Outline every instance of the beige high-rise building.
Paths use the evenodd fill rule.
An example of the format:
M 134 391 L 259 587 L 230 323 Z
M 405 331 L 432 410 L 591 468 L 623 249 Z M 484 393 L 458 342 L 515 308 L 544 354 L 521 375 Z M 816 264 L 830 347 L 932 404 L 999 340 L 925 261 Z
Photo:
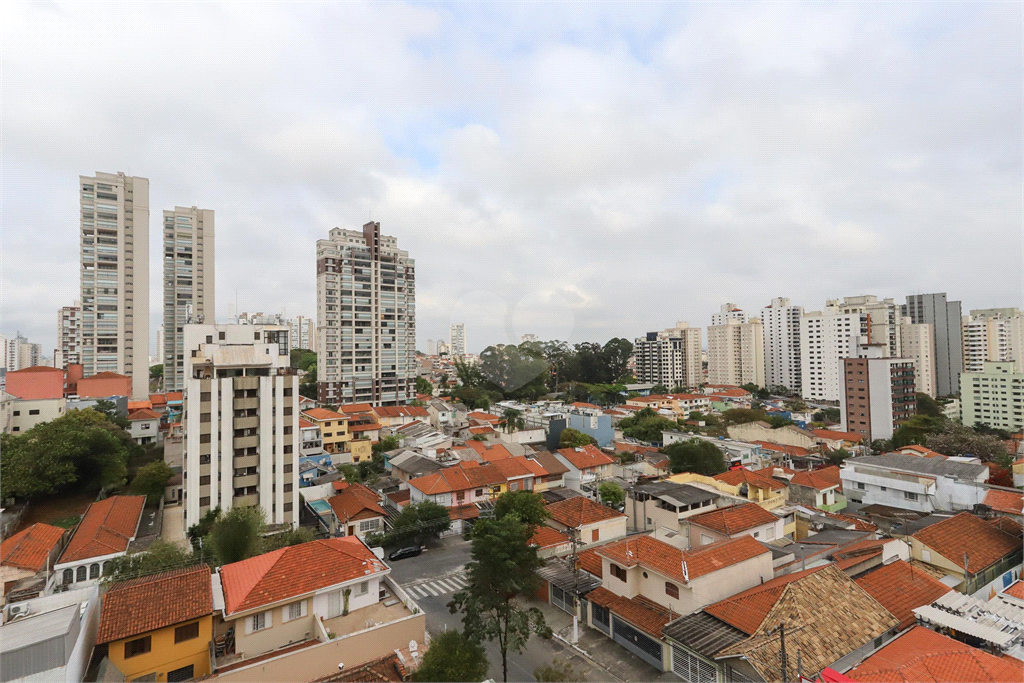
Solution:
M 214 211 L 192 206 L 163 210 L 163 283 L 164 321 L 163 347 L 158 349 L 158 356 L 163 359 L 165 391 L 180 391 L 184 385 L 185 350 L 183 329 L 186 324 L 215 323 L 215 244 Z
M 80 209 L 82 334 L 81 359 L 85 378 L 107 370 L 132 377 L 132 398 L 148 398 L 149 354 L 149 180 L 145 178 L 99 172 L 94 176 L 80 176 Z
M 218 507 L 225 511 L 239 505 L 263 507 L 268 524 L 296 525 L 299 517 L 299 496 L 298 461 L 300 449 L 298 374 L 290 366 L 289 332 L 287 326 L 259 325 L 203 325 L 184 325 L 185 371 L 184 396 L 184 461 L 185 529 L 196 523 L 209 510 Z
M 762 387 L 765 383 L 765 374 L 763 329 L 760 319 L 756 318 L 745 321 L 735 317 L 717 317 L 725 322 L 707 327 L 708 359 L 708 382 L 712 384 L 722 384 L 738 386 L 749 383 Z
M 934 336 L 931 324 L 927 323 L 912 323 L 910 317 L 901 317 L 901 343 L 902 347 L 901 356 L 914 360 L 915 370 L 915 379 L 917 391 L 932 397 L 936 397 L 936 370 Z
M 82 327 L 82 315 L 80 302 L 76 301 L 73 306 L 65 306 L 58 310 L 57 344 L 54 353 L 54 366 L 63 369 L 67 368 L 68 364 L 77 364 L 81 362 Z
M 303 316 L 299 316 L 288 321 L 288 325 L 291 333 L 291 347 L 294 349 L 303 349 L 314 350 L 316 346 L 316 324 L 314 319 Z
M 763 308 L 761 312 L 761 318 L 763 325 L 765 372 L 765 387 L 771 389 L 781 387 L 798 392 L 802 386 L 800 323 L 803 313 L 803 307 L 791 305 L 789 299 L 784 297 L 773 298 L 770 305 Z
M 368 402 L 378 405 L 401 405 L 414 399 L 417 371 L 415 357 L 415 262 L 407 252 L 398 248 L 396 237 L 381 235 L 379 222 L 369 222 L 359 231 L 332 228 L 327 239 L 317 241 L 317 345 L 318 401 L 330 404 Z
M 703 380 L 703 373 L 701 357 L 701 327 L 691 327 L 685 322 L 677 322 L 676 326 L 659 332 L 651 332 L 635 340 L 634 353 L 636 360 L 636 376 L 638 382 L 660 384 L 671 390 L 677 386 L 691 388 L 699 386 Z
M 973 310 L 962 319 L 963 372 L 981 373 L 985 371 L 985 361 L 1000 362 L 1015 361 L 1020 365 L 1024 351 L 1021 347 L 1024 342 L 1024 319 L 1019 309 L 1012 308 L 982 309 Z
M 834 309 L 841 314 L 866 313 L 868 321 L 868 341 L 872 344 L 884 344 L 884 356 L 893 357 L 899 357 L 901 348 L 900 337 L 902 318 L 899 305 L 895 303 L 893 299 L 878 300 L 875 295 L 863 295 L 851 297 L 844 297 L 843 301 L 835 300 L 826 301 L 826 308 Z

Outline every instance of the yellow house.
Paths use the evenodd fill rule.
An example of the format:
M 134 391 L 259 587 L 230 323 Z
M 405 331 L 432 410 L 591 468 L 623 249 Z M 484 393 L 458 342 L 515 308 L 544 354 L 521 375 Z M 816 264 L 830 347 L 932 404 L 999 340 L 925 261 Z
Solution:
M 346 442 L 345 447 L 346 452 L 351 453 L 351 462 L 357 464 L 362 461 L 367 461 L 372 459 L 372 442 L 368 439 L 353 439 Z
M 328 453 L 341 453 L 347 450 L 344 445 L 352 439 L 348 417 L 338 412 L 322 408 L 313 408 L 303 412 L 302 416 L 319 426 L 324 451 Z
M 183 681 L 211 674 L 209 649 L 213 630 L 213 601 L 210 569 L 205 564 L 155 574 L 149 577 L 117 583 L 104 595 L 96 646 L 106 648 L 109 661 L 129 682 L 141 680 L 163 682 Z

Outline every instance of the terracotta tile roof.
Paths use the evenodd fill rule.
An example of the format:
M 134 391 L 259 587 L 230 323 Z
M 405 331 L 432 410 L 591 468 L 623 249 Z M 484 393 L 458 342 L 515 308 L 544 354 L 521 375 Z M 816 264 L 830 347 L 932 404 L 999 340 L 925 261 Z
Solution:
M 388 570 L 387 566 L 375 556 L 357 537 L 348 536 L 338 538 L 322 539 L 288 547 L 221 567 L 220 572 L 224 594 L 226 615 L 257 608 Z
M 312 683 L 400 683 L 409 679 L 409 673 L 396 652 L 392 652 L 382 657 L 351 668 L 346 668 L 322 678 L 317 679 Z
M 1024 493 L 1017 491 L 1007 491 L 992 489 L 988 491 L 984 500 L 984 504 L 989 506 L 994 510 L 1001 512 L 1017 515 L 1022 515 L 1022 507 L 1024 507 Z
M 497 443 L 489 443 L 473 440 L 469 440 L 465 444 L 478 453 L 485 462 L 493 462 L 498 460 L 512 457 L 512 455 L 504 445 Z
M 448 508 L 449 516 L 452 521 L 459 520 L 477 519 L 480 515 L 480 509 L 474 504 L 465 504 L 458 506 Z
M 865 591 L 834 565 L 826 566 L 786 585 L 775 603 L 750 638 L 722 650 L 716 657 L 743 656 L 765 681 L 787 680 L 781 670 L 780 640 L 775 632 L 782 620 L 786 625 L 786 645 L 789 652 L 802 652 L 802 674 L 812 678 L 821 670 L 897 626 L 898 620 Z M 795 674 L 795 662 L 790 658 L 789 677 Z M 827 600 L 828 609 L 822 609 L 822 599 Z
M 856 583 L 864 589 L 900 621 L 900 629 L 906 629 L 917 621 L 912 609 L 931 603 L 952 589 L 931 576 L 915 570 L 904 560 L 899 560 L 872 570 L 856 579 Z
M 358 483 L 352 483 L 339 494 L 329 498 L 328 502 L 336 515 L 341 521 L 362 519 L 381 516 L 387 516 L 387 512 L 379 505 L 379 497 L 377 493 L 365 485 Z
M 794 446 L 778 444 L 765 441 L 751 441 L 750 443 L 756 444 L 769 451 L 778 452 L 790 455 L 805 456 L 810 454 L 809 450 L 805 448 Z
M 33 572 L 37 572 L 45 567 L 50 553 L 59 542 L 65 533 L 65 529 L 42 523 L 37 523 L 3 540 L 0 546 L 0 562 L 5 566 L 15 567 Z
M 347 415 L 366 413 L 370 413 L 374 410 L 370 403 L 357 403 L 355 404 L 348 404 L 339 406 L 340 411 Z
M 847 673 L 851 679 L 868 683 L 1020 683 L 1024 678 L 1024 661 L 1007 656 L 998 657 L 921 626 L 916 626 L 873 654 Z
M 523 478 L 532 478 L 534 475 L 532 469 L 525 464 L 526 458 L 521 456 L 519 457 L 511 457 L 498 459 L 490 463 L 498 469 L 507 480 Z
M 411 489 L 404 489 L 396 492 L 388 493 L 387 497 L 392 501 L 399 505 L 410 502 L 411 498 Z
M 506 482 L 506 478 L 492 462 L 477 466 L 469 466 L 468 462 L 458 466 L 445 468 L 436 472 L 410 480 L 409 485 L 416 488 L 427 495 L 433 495 L 441 493 L 448 493 L 497 484 Z
M 183 401 L 183 392 L 171 392 L 166 392 L 165 396 L 168 402 L 175 401 Z
M 300 428 L 311 428 L 316 426 L 312 421 L 307 420 L 300 417 L 299 424 Z
M 1024 601 L 1024 580 L 1019 579 L 1002 592 L 1007 595 Z
M 840 513 L 823 512 L 824 516 L 834 519 L 855 524 L 855 530 L 860 531 L 878 531 L 878 526 L 854 516 Z
M 131 539 L 135 535 L 145 504 L 146 496 L 114 496 L 92 503 L 87 510 L 57 563 L 73 562 L 126 551 Z
M 353 433 L 357 433 L 367 431 L 380 430 L 382 425 L 375 423 L 364 423 L 362 424 L 349 424 L 349 431 Z
M 488 434 L 492 434 L 496 433 L 492 427 L 488 426 L 473 426 L 468 428 L 469 432 L 475 435 Z
M 839 486 L 838 478 L 834 478 L 827 475 L 820 474 L 819 471 L 802 471 L 793 475 L 790 481 L 791 485 L 797 485 L 815 489 L 821 491 L 837 487 Z
M 578 408 L 600 409 L 600 406 L 591 403 L 583 402 L 574 402 L 570 404 L 570 406 Z
M 551 453 L 546 451 L 541 451 L 534 454 L 532 458 L 542 466 L 547 471 L 550 476 L 556 476 L 564 474 L 569 471 L 567 466 Z
M 129 401 L 127 408 L 129 413 L 141 409 L 152 409 L 153 405 L 151 401 L 147 400 L 140 400 L 138 401 Z
M 538 462 L 532 459 L 520 456 L 520 462 L 536 477 L 545 477 L 549 475 L 549 472 Z
M 986 520 L 990 525 L 1000 530 L 1013 536 L 1018 539 L 1024 538 L 1024 527 L 1018 522 L 1008 517 L 998 516 L 994 518 Z
M 965 553 L 969 559 L 968 566 L 969 572 L 976 573 L 996 563 L 1020 547 L 1020 541 L 968 512 L 963 512 L 913 533 L 913 537 L 963 570 Z
M 324 408 L 312 408 L 302 412 L 302 414 L 313 420 L 319 421 L 324 420 L 331 420 L 344 419 L 346 415 Z
M 49 373 L 59 373 L 63 374 L 63 370 L 61 369 L 49 366 L 32 366 L 30 367 L 8 372 L 7 375 L 27 374 L 48 372 Z M 94 377 L 100 375 L 93 375 Z
M 495 415 L 479 411 L 474 411 L 467 414 L 467 419 L 483 421 L 491 423 L 496 423 L 501 422 L 501 418 Z
M 814 435 L 827 440 L 842 440 L 857 443 L 861 442 L 864 436 L 856 433 L 824 429 L 813 429 L 811 431 Z
M 635 536 L 594 549 L 596 554 L 624 567 L 641 566 L 682 583 L 688 582 L 682 572 L 682 563 L 686 562 L 689 581 L 724 568 L 769 553 L 768 549 L 749 536 L 727 540 L 686 551 L 649 536 Z
M 731 470 L 713 476 L 713 479 L 723 482 L 732 486 L 739 486 L 745 483 L 756 488 L 778 490 L 787 488 L 786 484 L 769 476 L 743 468 Z
M 822 478 L 827 481 L 831 481 L 834 484 L 839 486 L 838 491 L 842 492 L 842 482 L 840 474 L 841 471 L 839 467 L 834 465 L 815 470 L 814 473 L 818 478 Z
M 425 408 L 416 406 L 381 406 L 372 408 L 372 412 L 379 417 L 428 417 L 429 415 Z
M 165 406 L 167 402 L 166 394 L 150 394 L 149 397 L 151 404 L 154 406 L 160 405 L 161 406 Z
M 597 448 L 591 444 L 588 444 L 580 449 L 568 448 L 558 449 L 558 453 L 568 461 L 575 467 L 580 470 L 588 469 L 610 464 L 614 462 L 612 458 L 603 453 Z
M 545 509 L 553 520 L 571 528 L 578 528 L 584 525 L 588 525 L 611 519 L 624 518 L 626 515 L 583 496 L 578 496 L 546 505 Z
M 143 408 L 130 413 L 127 419 L 130 421 L 138 421 L 155 419 L 159 419 L 160 415 L 152 410 Z
M 103 371 L 82 379 L 120 379 L 125 378 L 126 380 L 128 376 L 109 371 Z
M 587 594 L 587 599 L 594 603 L 605 607 L 615 614 L 636 627 L 654 637 L 660 639 L 664 628 L 672 618 L 680 616 L 679 614 L 670 615 L 669 610 L 642 596 L 638 596 L 631 599 L 619 596 L 602 586 L 595 589 Z
M 535 530 L 533 535 L 530 540 L 530 544 L 536 546 L 541 549 L 569 543 L 570 541 L 569 536 L 548 526 L 538 526 Z
M 944 455 L 920 445 L 912 444 L 896 450 L 901 454 L 909 450 L 912 454 L 930 458 L 939 457 L 945 457 Z
M 114 584 L 103 596 L 102 610 L 96 643 L 102 644 L 131 637 L 214 614 L 210 567 L 204 564 L 178 569 Z
M 601 579 L 603 571 L 601 558 L 594 549 L 589 549 L 583 551 L 578 554 L 578 562 L 581 569 Z
M 763 525 L 778 521 L 778 517 L 755 503 L 744 503 L 742 504 L 712 510 L 692 516 L 687 519 L 689 523 L 698 525 L 730 536 Z
M 824 568 L 822 566 L 787 574 L 773 579 L 753 588 L 738 593 L 726 599 L 705 607 L 704 611 L 748 634 L 753 634 L 778 600 L 786 586 Z

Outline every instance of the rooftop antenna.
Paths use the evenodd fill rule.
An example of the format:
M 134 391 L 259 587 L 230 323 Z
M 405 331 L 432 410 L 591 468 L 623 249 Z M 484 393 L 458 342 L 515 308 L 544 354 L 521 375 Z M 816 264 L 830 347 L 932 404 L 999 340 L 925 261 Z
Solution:
M 684 581 L 688 583 L 689 581 L 689 577 L 687 564 L 685 558 L 682 562 L 682 572 L 684 577 Z

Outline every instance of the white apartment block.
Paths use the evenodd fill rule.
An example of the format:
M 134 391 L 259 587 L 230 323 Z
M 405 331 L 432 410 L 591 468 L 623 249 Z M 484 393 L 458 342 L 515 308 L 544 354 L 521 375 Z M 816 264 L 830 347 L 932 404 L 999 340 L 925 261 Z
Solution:
M 985 361 L 981 372 L 965 372 L 961 374 L 960 400 L 961 404 L 961 423 L 970 426 L 979 423 L 995 428 L 1011 431 L 1018 431 L 1024 428 L 1024 372 L 1017 368 L 1014 362 Z
M 868 317 L 868 342 L 872 344 L 883 344 L 886 351 L 883 356 L 896 357 L 901 356 L 901 342 L 902 320 L 901 307 L 891 299 L 878 300 L 875 295 L 862 295 L 851 297 L 844 297 L 843 301 L 835 300 L 826 301 L 826 309 L 834 309 L 840 313 L 865 313 Z
M 82 324 L 82 318 L 80 302 L 76 301 L 74 305 L 61 307 L 58 312 L 57 335 L 57 346 L 54 352 L 54 366 L 65 370 L 69 364 L 77 364 L 81 362 Z
M 969 316 L 964 316 L 962 324 L 963 369 L 966 372 L 983 372 L 985 361 L 1016 361 L 1019 367 L 1024 367 L 1021 363 L 1024 359 L 1024 317 L 1019 309 L 1012 308 L 971 310 Z
M 13 371 L 41 365 L 42 359 L 42 349 L 40 344 L 29 343 L 27 339 L 18 332 L 15 338 L 9 339 L 0 335 L 0 351 L 2 351 L 2 357 L 0 366 L 9 371 Z
M 149 376 L 149 181 L 145 178 L 99 172 L 94 176 L 80 176 L 80 210 L 82 335 L 81 360 L 85 378 L 107 370 L 132 377 L 132 398 L 147 397 Z
M 802 396 L 805 400 L 839 402 L 843 393 L 843 359 L 858 357 L 862 346 L 867 342 L 868 322 L 866 313 L 840 313 L 834 308 L 823 311 L 806 313 L 800 321 Z
M 740 386 L 751 382 L 762 388 L 765 384 L 765 372 L 763 328 L 760 319 L 755 318 L 745 321 L 738 318 L 725 318 L 725 323 L 708 327 L 707 332 L 708 356 L 708 383 Z
M 415 399 L 416 362 L 415 357 L 415 260 L 398 248 L 396 237 L 381 235 L 379 223 L 369 222 L 360 231 L 331 229 L 328 239 L 317 241 L 317 344 L 318 400 L 322 403 L 370 402 L 376 405 L 399 405 Z
M 288 322 L 291 336 L 291 348 L 296 349 L 306 349 L 311 350 L 315 349 L 316 341 L 316 324 L 314 319 L 304 316 L 298 316 Z
M 761 310 L 761 317 L 763 329 L 765 369 L 765 388 L 781 387 L 799 392 L 802 386 L 801 373 L 800 321 L 803 315 L 803 308 L 799 306 L 792 306 L 788 298 L 780 297 L 773 299 L 770 305 Z
M 701 358 L 701 327 L 691 327 L 685 322 L 677 322 L 675 327 L 660 331 L 647 333 L 645 337 L 635 339 L 634 354 L 636 358 L 636 376 L 639 383 L 663 384 L 670 390 L 677 386 L 691 388 L 699 386 L 703 381 L 703 374 Z
M 720 308 L 720 312 L 712 315 L 711 326 L 717 326 L 727 324 L 728 321 L 733 320 L 742 323 L 747 322 L 747 315 L 733 303 L 725 303 Z
M 163 346 L 158 349 L 158 356 L 162 358 L 165 391 L 181 391 L 185 380 L 185 351 L 183 331 L 185 324 L 215 323 L 215 231 L 213 210 L 175 206 L 173 211 L 163 210 L 163 288 L 164 324 Z
M 186 352 L 184 395 L 184 463 L 185 529 L 196 522 L 209 510 L 219 506 L 225 511 L 237 505 L 259 505 L 265 511 L 267 523 L 295 526 L 299 518 L 299 495 L 298 462 L 300 447 L 298 375 L 290 366 L 289 332 L 286 326 L 204 324 L 183 326 Z
M 449 342 L 451 355 L 461 357 L 466 354 L 466 335 L 464 322 L 450 325 L 450 337 Z
M 3 353 L 0 357 L 0 368 L 9 371 L 15 371 L 19 369 L 17 366 L 18 362 L 18 342 L 17 338 L 13 339 L 8 338 L 4 335 L 0 335 L 0 353 Z
M 917 391 L 934 398 L 936 394 L 936 367 L 933 329 L 930 323 L 912 323 L 910 317 L 901 317 L 901 355 L 914 361 Z

